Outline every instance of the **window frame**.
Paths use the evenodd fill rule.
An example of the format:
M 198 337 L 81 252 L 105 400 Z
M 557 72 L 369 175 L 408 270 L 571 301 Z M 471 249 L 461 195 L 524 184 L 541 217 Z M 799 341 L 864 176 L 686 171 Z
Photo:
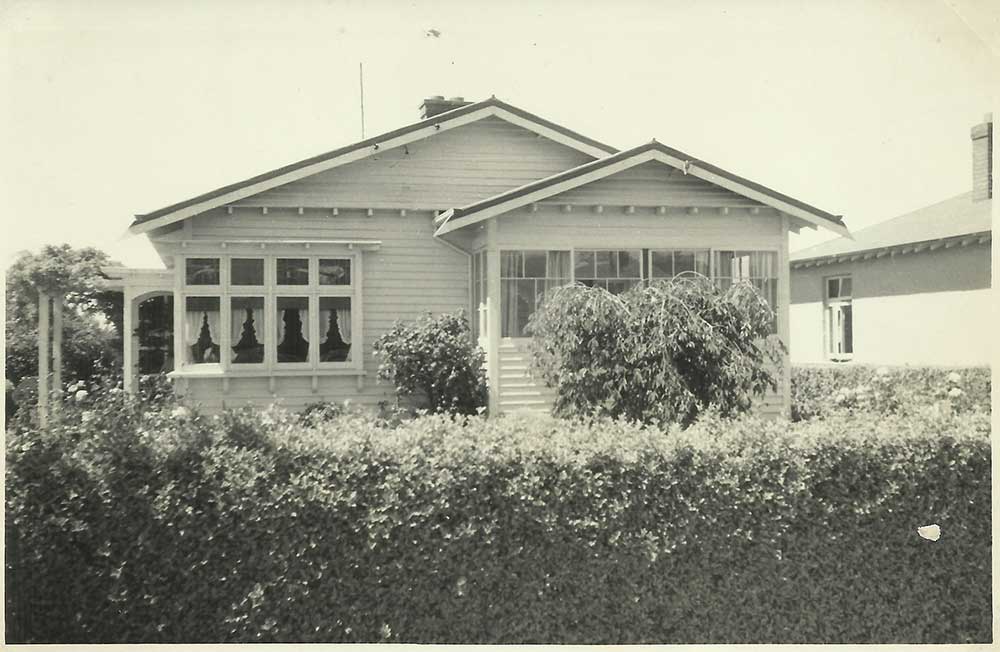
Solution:
M 317 251 L 292 251 L 283 248 L 263 253 L 194 253 L 177 255 L 175 261 L 176 276 L 175 301 L 179 316 L 174 323 L 184 325 L 187 296 L 218 296 L 220 308 L 220 361 L 216 363 L 190 363 L 185 354 L 175 366 L 174 374 L 178 376 L 219 375 L 226 377 L 255 376 L 363 374 L 364 342 L 362 311 L 362 251 L 350 248 L 324 249 Z M 233 343 L 232 328 L 232 301 L 233 297 L 262 297 L 264 301 L 264 325 L 256 329 L 264 345 L 264 357 L 261 363 L 232 363 L 231 356 Z M 309 354 L 306 362 L 277 362 L 277 297 L 307 297 L 310 321 L 302 334 L 309 339 Z M 351 346 L 349 360 L 320 362 L 319 357 L 320 342 L 319 311 L 320 297 L 349 297 L 351 304 Z M 188 258 L 219 258 L 220 285 L 188 285 L 185 279 Z M 264 286 L 232 285 L 231 280 L 231 262 L 233 258 L 264 260 Z M 277 262 L 279 258 L 306 259 L 309 266 L 308 285 L 278 285 L 277 280 Z M 320 259 L 348 260 L 350 267 L 350 285 L 319 285 L 319 263 Z M 183 332 L 177 335 L 185 347 Z
M 824 357 L 828 360 L 835 362 L 846 362 L 853 359 L 854 340 L 853 333 L 854 316 L 853 311 L 853 296 L 854 282 L 850 273 L 822 277 L 823 307 L 823 339 Z M 850 333 L 851 351 L 840 353 L 833 351 L 834 343 L 832 336 L 834 326 L 833 321 L 833 315 L 837 312 L 842 313 L 845 306 L 849 306 L 851 313 Z M 830 297 L 829 283 L 833 280 L 838 280 L 838 297 Z M 851 292 L 846 296 L 840 293 L 845 278 L 851 282 Z M 843 333 L 841 333 L 841 341 L 847 341 Z

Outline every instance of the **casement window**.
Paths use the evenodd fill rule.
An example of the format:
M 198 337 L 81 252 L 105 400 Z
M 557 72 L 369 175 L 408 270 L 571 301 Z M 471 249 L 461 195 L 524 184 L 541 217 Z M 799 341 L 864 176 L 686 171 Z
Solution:
M 852 283 L 850 275 L 825 278 L 824 325 L 827 357 L 832 360 L 839 361 L 845 361 L 853 358 L 853 321 L 852 298 Z
M 525 329 L 529 318 L 534 312 L 548 289 L 569 283 L 571 278 L 571 255 L 569 251 L 502 251 L 500 255 L 501 295 L 501 337 L 526 337 Z
M 182 288 L 184 357 L 182 369 L 239 373 L 244 372 L 285 370 L 360 369 L 361 365 L 359 298 L 358 254 L 332 256 L 249 256 L 192 257 L 184 259 Z
M 575 250 L 573 254 L 574 262 L 574 281 L 589 287 L 601 287 L 615 294 L 621 293 L 642 282 L 642 250 Z
M 613 293 L 620 293 L 644 282 L 696 274 L 712 278 L 722 289 L 743 281 L 752 283 L 777 313 L 778 256 L 776 251 L 762 250 L 745 250 L 679 249 L 610 249 L 604 250 L 582 249 L 567 251 L 501 251 L 501 337 L 526 337 L 525 327 L 531 314 L 536 310 L 545 291 L 556 286 L 574 282 L 593 287 L 601 287 Z M 485 252 L 479 265 L 473 256 L 473 303 L 485 302 Z M 777 332 L 777 315 L 771 325 L 772 332 Z M 480 278 L 484 285 L 477 289 Z

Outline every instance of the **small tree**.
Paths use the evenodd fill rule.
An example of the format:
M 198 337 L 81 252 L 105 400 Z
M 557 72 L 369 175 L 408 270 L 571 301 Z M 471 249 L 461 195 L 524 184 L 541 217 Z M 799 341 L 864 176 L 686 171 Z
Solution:
M 534 369 L 558 392 L 553 411 L 561 416 L 584 415 L 620 417 L 660 425 L 670 422 L 688 424 L 710 405 L 726 416 L 749 410 L 754 395 L 761 395 L 770 387 L 775 388 L 783 345 L 770 332 L 775 314 L 750 283 L 738 283 L 723 291 L 705 277 L 695 276 L 659 282 L 616 296 L 602 289 L 576 285 L 555 289 L 530 319 L 528 328 L 533 337 Z
M 37 375 L 38 291 L 42 290 L 54 294 L 62 294 L 65 299 L 63 350 L 64 372 L 67 381 L 90 378 L 101 366 L 115 367 L 114 360 L 121 355 L 122 340 L 121 333 L 122 298 L 120 293 L 103 291 L 99 286 L 100 266 L 113 264 L 105 253 L 95 248 L 76 249 L 65 245 L 45 245 L 39 253 L 21 252 L 6 272 L 5 377 L 16 383 L 25 377 Z
M 434 317 L 429 313 L 418 321 L 406 324 L 398 322 L 374 343 L 374 352 L 380 359 L 379 378 L 390 380 L 400 395 L 423 395 L 431 411 L 458 414 L 476 414 L 487 402 L 487 392 L 483 352 L 472 343 L 468 322 L 463 311 L 451 314 L 444 314 Z

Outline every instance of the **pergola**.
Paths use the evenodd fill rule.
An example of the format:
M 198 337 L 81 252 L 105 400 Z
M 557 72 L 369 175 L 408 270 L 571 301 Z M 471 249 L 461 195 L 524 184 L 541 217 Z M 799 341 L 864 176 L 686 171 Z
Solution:
M 135 328 L 138 321 L 138 311 L 140 303 L 154 296 L 172 296 L 174 283 L 173 270 L 161 269 L 135 269 L 120 267 L 103 267 L 102 272 L 106 277 L 99 283 L 105 290 L 120 291 L 124 294 L 123 309 L 123 369 L 124 389 L 128 392 L 135 392 L 138 366 L 136 358 L 137 345 Z M 50 395 L 57 389 L 62 390 L 63 295 L 40 290 L 38 301 L 38 399 L 39 419 L 44 424 L 47 420 Z

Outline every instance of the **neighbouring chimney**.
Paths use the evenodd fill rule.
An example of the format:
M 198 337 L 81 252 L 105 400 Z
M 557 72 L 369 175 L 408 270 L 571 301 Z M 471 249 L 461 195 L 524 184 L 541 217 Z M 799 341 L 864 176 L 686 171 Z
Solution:
M 471 104 L 473 102 L 465 101 L 463 97 L 453 97 L 446 100 L 443 96 L 437 95 L 425 99 L 420 107 L 421 115 L 421 119 L 426 119 L 445 112 Z
M 973 173 L 973 192 L 972 197 L 973 201 L 986 200 L 992 197 L 992 172 L 993 127 L 992 112 L 984 117 L 984 122 L 975 126 L 971 129 Z

